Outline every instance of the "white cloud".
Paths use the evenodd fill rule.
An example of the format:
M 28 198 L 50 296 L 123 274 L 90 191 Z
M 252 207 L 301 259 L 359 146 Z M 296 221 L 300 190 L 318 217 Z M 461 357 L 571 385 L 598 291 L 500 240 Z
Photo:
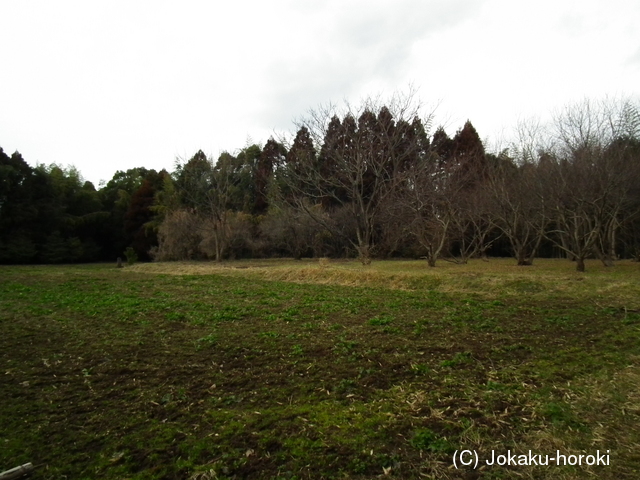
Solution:
M 233 2 L 49 2 L 43 1 L 3 2 L 0 6 L 0 64 L 4 67 L 0 83 L 0 145 L 7 151 L 20 150 L 29 162 L 75 164 L 89 180 L 110 179 L 115 170 L 137 167 L 172 168 L 175 155 L 188 156 L 200 148 L 212 154 L 243 147 L 247 136 L 264 143 L 273 129 L 290 129 L 294 118 L 323 103 L 416 85 L 426 103 L 442 100 L 440 117 L 452 119 L 451 128 L 458 128 L 468 117 L 484 138 L 514 123 L 517 117 L 543 113 L 576 98 L 609 94 L 637 94 L 640 83 L 640 33 L 635 24 L 640 15 L 640 3 L 630 0 L 595 1 L 543 0 L 534 3 L 503 0 L 469 1 L 292 1 L 259 2 L 246 0 Z

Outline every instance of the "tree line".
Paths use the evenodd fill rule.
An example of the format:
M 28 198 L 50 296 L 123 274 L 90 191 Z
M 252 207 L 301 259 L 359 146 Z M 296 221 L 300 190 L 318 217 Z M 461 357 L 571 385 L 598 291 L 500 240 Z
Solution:
M 358 105 L 322 106 L 296 122 L 296 133 L 289 138 L 270 138 L 264 146 L 249 145 L 233 154 L 225 152 L 215 159 L 198 150 L 193 157 L 177 161 L 173 172 L 134 168 L 117 174 L 98 190 L 75 169 L 55 165 L 30 167 L 17 152 L 9 156 L 0 149 L 0 263 L 53 263 L 113 260 L 130 247 L 141 260 L 170 260 L 284 256 L 357 257 L 366 265 L 374 258 L 404 257 L 425 259 L 430 267 L 443 260 L 465 263 L 472 257 L 513 256 L 519 265 L 530 265 L 536 256 L 562 256 L 575 260 L 577 270 L 584 270 L 586 258 L 597 257 L 607 266 L 622 257 L 640 260 L 640 108 L 630 100 L 583 101 L 558 112 L 550 124 L 520 123 L 516 139 L 497 152 L 489 153 L 469 120 L 452 137 L 440 126 L 431 134 L 433 116 L 423 114 L 411 95 L 397 95 L 384 102 L 370 98 Z
M 8 155 L 0 147 L 0 263 L 61 263 L 111 260 L 123 255 L 125 247 L 133 246 L 143 258 L 148 259 L 148 251 L 158 242 L 150 224 L 155 216 L 151 209 L 154 204 L 156 192 L 161 190 L 168 173 L 140 168 L 131 169 L 126 172 L 117 172 L 111 180 L 98 191 L 91 182 L 84 181 L 80 173 L 72 167 L 66 169 L 54 164 L 31 167 L 18 152 Z

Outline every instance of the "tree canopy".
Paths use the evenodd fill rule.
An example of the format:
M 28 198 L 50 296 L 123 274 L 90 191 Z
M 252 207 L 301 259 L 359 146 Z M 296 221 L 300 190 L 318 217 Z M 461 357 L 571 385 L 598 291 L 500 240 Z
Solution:
M 8 156 L 0 147 L 0 263 L 51 263 L 113 260 L 130 247 L 141 260 L 205 258 L 220 260 L 242 256 L 302 255 L 357 256 L 366 264 L 376 257 L 395 256 L 425 257 L 432 266 L 441 258 L 464 262 L 470 257 L 490 254 L 514 256 L 520 265 L 530 265 L 536 255 L 567 256 L 583 270 L 585 257 L 597 257 L 610 266 L 620 257 L 640 258 L 640 107 L 632 101 L 577 103 L 558 113 L 550 125 L 523 124 L 518 127 L 519 137 L 500 152 L 489 152 L 469 119 L 451 137 L 441 125 L 431 132 L 432 121 L 410 97 L 393 96 L 388 103 L 369 98 L 358 105 L 320 107 L 298 121 L 295 134 L 288 138 L 270 138 L 264 145 L 250 144 L 232 153 L 223 151 L 216 159 L 198 149 L 189 159 L 178 159 L 172 172 L 137 167 L 118 172 L 98 190 L 74 168 L 54 164 L 30 166 L 18 151 Z

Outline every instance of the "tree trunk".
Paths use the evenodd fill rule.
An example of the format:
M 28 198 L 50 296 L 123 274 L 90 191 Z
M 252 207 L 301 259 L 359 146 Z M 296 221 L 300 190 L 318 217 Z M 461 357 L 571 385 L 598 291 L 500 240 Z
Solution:
M 220 263 L 221 261 L 222 263 L 222 252 L 221 243 L 219 239 L 217 232 L 214 237 L 215 241 L 216 262 Z
M 585 263 L 584 258 L 580 257 L 577 257 L 576 260 L 576 270 L 579 272 L 584 272 L 585 270 Z
M 358 250 L 359 258 L 362 264 L 362 265 L 366 266 L 371 264 L 371 258 L 370 245 L 365 243 L 362 243 L 358 245 Z
M 600 253 L 600 259 L 605 267 L 612 267 L 614 264 L 614 262 L 610 255 L 606 253 Z
M 610 248 L 609 255 L 612 260 L 612 262 L 617 259 L 618 259 L 618 256 L 616 252 L 616 242 L 617 224 L 614 224 L 610 230 L 609 243 Z
M 532 264 L 533 259 L 526 255 L 524 247 L 522 247 L 516 252 L 517 264 L 519 266 L 531 266 Z

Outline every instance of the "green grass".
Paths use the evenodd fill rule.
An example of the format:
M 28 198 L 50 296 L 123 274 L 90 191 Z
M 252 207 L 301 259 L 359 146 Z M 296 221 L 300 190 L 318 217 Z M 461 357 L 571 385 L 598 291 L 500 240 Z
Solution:
M 138 265 L 121 269 L 102 265 L 0 267 L 0 471 L 28 462 L 37 465 L 37 478 L 175 479 L 288 478 L 486 478 L 637 478 L 640 459 L 640 265 L 624 262 L 610 269 L 589 263 L 587 273 L 577 274 L 567 261 L 537 261 L 533 267 L 519 268 L 506 260 L 427 268 L 423 262 L 377 262 L 366 268 L 354 262 L 303 262 L 281 261 Z M 510 451 L 576 454 L 611 450 L 611 461 L 608 467 L 493 467 L 466 473 L 452 469 L 452 453 L 461 449 L 476 449 L 483 458 Z

